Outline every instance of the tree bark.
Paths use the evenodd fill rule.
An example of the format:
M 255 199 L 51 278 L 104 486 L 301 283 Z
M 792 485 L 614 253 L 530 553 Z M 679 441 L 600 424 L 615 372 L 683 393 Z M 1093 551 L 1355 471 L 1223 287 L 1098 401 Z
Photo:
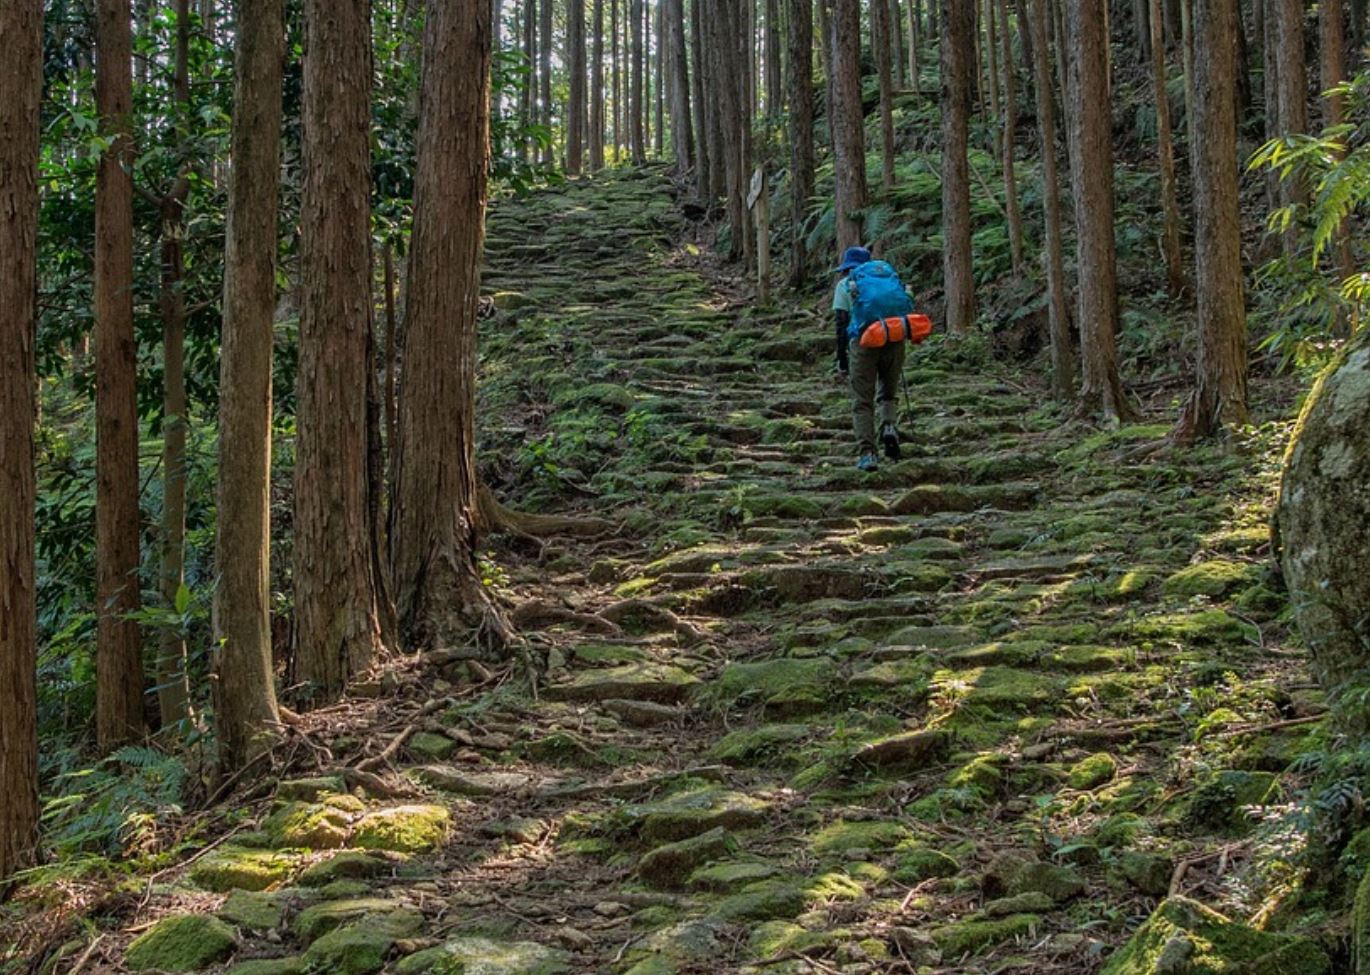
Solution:
M 593 15 L 593 54 L 591 69 L 590 148 L 590 169 L 596 172 L 604 168 L 605 162 L 606 113 L 605 109 L 604 34 L 604 0 L 594 0 Z
M 222 770 L 237 771 L 268 748 L 279 720 L 273 676 L 269 584 L 271 433 L 271 388 L 279 184 L 283 70 L 285 51 L 284 0 L 237 0 L 235 91 L 231 143 L 233 163 L 227 214 L 220 386 L 220 426 L 216 569 L 219 578 L 214 605 L 215 709 Z
M 789 129 L 792 213 L 790 284 L 797 289 L 807 280 L 809 260 L 807 245 L 808 208 L 814 193 L 816 162 L 814 140 L 814 112 L 812 0 L 787 0 L 788 8 L 787 32 L 788 46 L 787 74 L 790 93 Z
M 870 6 L 872 51 L 877 67 L 882 148 L 882 185 L 887 190 L 893 189 L 895 179 L 895 149 L 893 115 L 893 77 L 892 64 L 893 56 L 892 31 L 896 29 L 890 22 L 887 0 L 871 0 Z
M 611 45 L 613 106 L 613 125 L 612 156 L 615 163 L 622 160 L 622 149 L 626 144 L 623 137 L 623 126 L 625 114 L 623 108 L 623 70 L 620 52 L 622 35 L 619 16 L 620 0 L 610 0 L 611 8 L 611 25 L 610 29 Z M 625 7 L 629 0 L 621 0 Z
M 668 86 L 673 146 L 677 171 L 683 176 L 693 168 L 695 155 L 694 127 L 690 107 L 690 85 L 684 17 L 684 0 L 665 0 L 663 11 L 666 27 L 666 56 L 668 60 Z
M 545 166 L 554 165 L 554 145 L 550 135 L 553 125 L 552 100 L 553 9 L 553 0 L 541 0 L 539 31 L 539 66 L 538 77 L 540 106 L 540 120 L 547 130 L 548 136 L 542 152 L 542 161 Z
M 537 123 L 536 99 L 537 79 L 537 0 L 523 0 L 522 14 L 523 20 L 523 51 L 528 71 L 520 90 L 520 117 L 526 133 L 528 127 Z M 530 137 L 526 134 L 520 141 L 520 159 L 525 163 L 537 157 Z
M 1021 275 L 1024 270 L 1024 232 L 1017 186 L 1014 155 L 1016 143 L 1017 113 L 1017 96 L 1008 4 L 1006 0 L 997 0 L 1001 22 L 1002 70 L 1004 84 L 1002 160 L 1012 264 L 1015 274 Z
M 975 18 L 973 0 L 940 0 L 942 15 L 940 35 L 942 128 L 942 196 L 944 247 L 943 255 L 947 326 L 954 334 L 967 334 L 974 328 L 976 313 L 973 277 L 968 152 L 969 120 L 973 91 Z
M 653 22 L 655 26 L 656 52 L 653 75 L 654 79 L 652 100 L 654 105 L 653 150 L 655 157 L 660 159 L 665 157 L 665 69 L 668 58 L 666 51 L 666 32 L 664 16 L 664 5 L 659 1 L 654 8 Z
M 911 80 L 912 89 L 917 97 L 922 98 L 922 93 L 919 48 L 921 37 L 920 21 L 921 17 L 920 0 L 911 0 L 910 13 L 908 25 L 908 68 Z
M 743 124 L 745 92 L 736 33 L 740 20 L 738 0 L 711 0 L 709 7 L 710 48 L 713 59 L 718 122 L 720 127 L 720 144 L 730 236 L 729 258 L 746 257 L 749 250 L 750 225 L 745 206 L 746 181 Z
M 710 71 L 711 59 L 705 55 L 701 22 L 702 0 L 690 0 L 690 24 L 692 66 L 691 81 L 694 110 L 693 115 L 698 127 L 697 155 L 698 163 L 697 191 L 701 201 L 708 207 L 720 196 L 716 167 L 719 155 L 715 133 L 716 99 L 706 99 L 705 91 L 713 89 L 706 82 L 706 75 Z
M 778 124 L 785 107 L 785 91 L 783 83 L 781 4 L 780 0 L 765 0 L 765 65 L 766 87 L 766 114 L 771 126 Z
M 645 163 L 646 153 L 645 117 L 646 105 L 644 98 L 645 60 L 644 42 L 645 12 L 645 0 L 628 0 L 630 13 L 629 26 L 631 38 L 629 100 L 630 151 L 633 164 L 639 166 Z
M 1111 101 L 1108 56 L 1107 13 L 1104 0 L 1068 0 L 1070 126 L 1073 132 L 1072 183 L 1075 208 L 1079 273 L 1077 318 L 1080 326 L 1083 357 L 1082 409 L 1115 422 L 1131 415 L 1118 372 L 1116 341 L 1118 315 L 1115 253 Z
M 1052 95 L 1050 56 L 1049 0 L 1032 0 L 1032 30 L 1035 34 L 1034 43 L 1037 109 L 1043 172 L 1043 205 L 1045 222 L 1044 253 L 1046 267 L 1053 392 L 1057 400 L 1068 401 L 1075 395 L 1076 364 L 1071 340 L 1063 256 L 1063 227 L 1055 141 L 1055 112 Z
M 1282 133 L 1280 118 L 1279 48 L 1280 42 L 1280 8 L 1283 0 L 1253 0 L 1258 8 L 1263 10 L 1263 89 L 1265 113 L 1265 139 L 1270 140 L 1278 138 Z M 1279 204 L 1281 190 L 1279 174 L 1273 169 L 1266 174 L 1265 184 L 1267 209 L 1273 211 Z
M 862 242 L 863 222 L 860 212 L 867 206 L 867 181 L 865 167 L 864 122 L 861 79 L 861 20 L 858 0 L 835 0 L 833 8 L 830 63 L 833 67 L 833 103 L 830 107 L 830 124 L 833 135 L 834 151 L 837 242 L 839 252 Z
M 1364 553 L 1370 550 L 1370 495 L 1364 488 L 1370 481 L 1370 330 L 1362 330 L 1323 374 L 1306 401 L 1286 457 L 1275 521 L 1276 546 L 1298 627 L 1311 654 L 1314 672 L 1327 692 L 1339 730 L 1362 739 L 1370 732 L 1370 709 L 1365 704 L 1364 683 L 1370 656 L 1363 626 L 1370 615 L 1370 573 L 1364 572 Z
M 36 699 L 35 506 L 34 432 L 35 418 L 36 255 L 39 208 L 38 173 L 43 57 L 43 5 L 40 0 L 11 0 L 0 6 L 0 36 L 5 37 L 6 59 L 0 70 L 0 346 L 6 350 L 0 357 L 0 687 L 5 687 L 5 705 L 0 710 L 0 883 L 37 860 L 39 812 Z
M 1278 81 L 1279 129 L 1281 137 L 1307 132 L 1307 71 L 1304 44 L 1304 26 L 1305 6 L 1303 0 L 1277 0 L 1279 7 Z M 1280 180 L 1280 202 L 1283 207 L 1303 207 L 1308 195 L 1297 177 Z M 1293 258 L 1298 246 L 1298 228 L 1293 225 L 1283 234 L 1284 251 L 1287 258 Z
M 367 671 L 382 652 L 378 590 L 373 568 L 366 398 L 356 394 L 367 386 L 372 315 L 370 229 L 370 128 L 371 72 L 369 0 L 306 0 L 303 99 L 303 194 L 301 214 L 300 319 L 293 567 L 296 620 L 291 684 L 306 685 L 306 695 L 315 703 L 337 699 L 351 679 Z
M 1247 341 L 1241 255 L 1241 220 L 1238 191 L 1234 48 L 1230 42 L 1236 26 L 1236 0 L 1194 0 L 1196 131 L 1204 133 L 1191 152 L 1194 189 L 1196 280 L 1199 346 L 1196 384 L 1177 431 L 1181 440 L 1210 436 L 1226 426 L 1244 424 L 1247 417 Z
M 567 173 L 574 175 L 580 174 L 584 165 L 584 151 L 586 131 L 586 70 L 585 13 L 584 0 L 567 0 L 567 34 L 569 82 L 569 96 L 567 116 Z
M 1184 290 L 1185 280 L 1181 243 L 1181 223 L 1178 201 L 1166 63 L 1166 52 L 1162 35 L 1161 0 L 1151 0 L 1152 16 L 1150 17 L 1153 88 L 1157 120 L 1158 156 L 1161 183 L 1163 218 L 1162 250 L 1167 271 L 1167 288 L 1171 298 L 1176 297 Z
M 102 132 L 111 142 L 98 163 L 96 207 L 95 290 L 97 436 L 97 738 L 101 751 L 109 751 L 144 735 L 143 674 L 139 625 L 129 616 L 140 608 L 140 531 L 136 349 L 134 329 L 133 229 L 132 50 L 131 13 L 128 0 L 99 0 L 97 7 L 96 101 Z
M 187 312 L 183 288 L 185 265 L 183 244 L 185 203 L 190 184 L 184 173 L 159 201 L 161 276 L 159 304 L 163 327 L 163 492 L 159 554 L 159 593 L 163 609 L 174 609 L 184 584 L 184 554 L 186 523 L 186 446 L 189 419 L 184 367 Z M 185 639 L 179 626 L 164 626 L 160 629 L 157 665 L 157 691 L 162 729 L 170 728 L 191 718 L 190 696 Z M 173 123 L 177 140 L 186 140 L 190 97 L 189 72 L 190 0 L 174 0 L 177 18 L 172 90 L 177 112 Z
M 1323 92 L 1329 92 L 1346 80 L 1344 20 L 1344 5 L 1342 0 L 1322 0 L 1319 6 L 1320 16 L 1320 87 Z M 1344 281 L 1357 273 L 1351 247 L 1350 221 L 1346 219 L 1338 229 L 1332 247 L 1339 275 Z M 1337 94 L 1325 94 L 1323 100 L 1323 127 L 1333 127 L 1341 125 L 1345 119 L 1344 96 Z M 1338 314 L 1338 329 L 1343 334 L 1348 334 L 1356 323 L 1348 319 L 1347 313 L 1343 311 Z
M 489 647 L 502 647 L 508 634 L 489 604 L 476 565 L 477 484 L 474 449 L 475 344 L 488 172 L 490 75 L 488 7 L 468 0 L 431 0 L 425 26 L 413 237 L 404 353 L 406 373 L 401 395 L 396 492 L 391 511 L 391 562 L 401 626 L 415 646 L 435 646 L 449 639 L 474 637 Z

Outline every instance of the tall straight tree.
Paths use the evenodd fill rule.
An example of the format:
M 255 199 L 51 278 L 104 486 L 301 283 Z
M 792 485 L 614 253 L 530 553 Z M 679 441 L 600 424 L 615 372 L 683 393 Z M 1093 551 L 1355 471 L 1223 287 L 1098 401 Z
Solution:
M 1243 424 L 1247 417 L 1247 342 L 1241 256 L 1241 217 L 1239 203 L 1234 48 L 1231 41 L 1236 25 L 1236 0 L 1194 0 L 1196 130 L 1204 134 L 1191 151 L 1195 196 L 1195 248 L 1199 346 L 1196 384 L 1176 432 L 1179 441 L 1211 435 L 1228 424 Z
M 1016 71 L 1013 56 L 1008 0 L 998 0 L 997 6 L 1001 27 L 1000 36 L 1002 60 L 1002 79 L 1004 84 L 1002 162 L 1012 263 L 1016 274 L 1022 274 L 1024 267 L 1024 235 L 1015 166 L 1015 157 L 1017 118 L 1017 100 Z
M 690 94 L 690 85 L 684 15 L 684 0 L 663 0 L 663 10 L 666 32 L 667 83 L 672 129 L 672 142 L 678 173 L 685 174 L 692 169 L 696 152 Z
M 413 237 L 410 254 L 408 319 L 405 331 L 405 374 L 401 397 L 396 491 L 390 514 L 391 561 L 401 626 L 417 645 L 430 645 L 455 636 L 490 633 L 486 624 L 494 619 L 476 566 L 477 484 L 474 453 L 475 353 L 489 158 L 490 59 L 488 6 L 481 0 L 430 0 L 424 32 Z M 496 623 L 496 641 L 504 636 L 503 625 Z
M 1306 11 L 1304 0 L 1277 0 L 1279 15 L 1278 84 L 1279 124 L 1280 135 L 1287 136 L 1305 133 L 1308 128 L 1307 109 L 1308 83 L 1305 51 L 1304 20 Z M 1306 194 L 1299 179 L 1285 179 L 1280 181 L 1280 203 L 1285 207 L 1299 206 L 1306 202 Z M 1298 230 L 1292 224 L 1282 237 L 1286 256 L 1292 256 L 1297 246 Z
M 604 146 L 606 134 L 606 119 L 604 81 L 604 0 L 593 0 L 593 55 L 591 61 L 591 76 L 589 132 L 589 166 L 592 171 L 598 171 L 604 168 L 605 162 Z
M 537 0 L 523 0 L 522 13 L 523 52 L 529 74 L 525 77 L 519 93 L 520 115 L 525 132 L 538 121 L 536 108 L 537 32 Z M 526 135 L 520 142 L 520 159 L 526 162 L 535 155 L 530 139 Z
M 629 0 L 630 57 L 629 112 L 630 151 L 633 164 L 638 165 L 645 163 L 646 151 L 645 117 L 646 113 L 645 85 L 645 61 L 644 38 L 646 19 L 645 0 Z
M 942 22 L 940 36 L 942 127 L 942 194 L 944 250 L 943 255 L 947 326 L 954 333 L 968 333 L 975 324 L 975 305 L 972 254 L 968 151 L 969 129 L 975 59 L 975 0 L 941 0 Z
M 623 108 L 623 71 L 622 58 L 620 53 L 622 36 L 619 17 L 620 3 L 626 6 L 627 0 L 609 0 L 611 13 L 610 35 L 611 39 L 613 123 L 612 156 L 615 163 L 621 161 L 621 147 L 625 144 L 622 137 L 624 113 Z
M 159 304 L 163 327 L 163 492 L 159 546 L 159 594 L 164 608 L 175 608 L 184 584 L 186 517 L 186 485 L 188 417 L 185 372 L 185 336 L 187 313 L 183 282 L 185 277 L 185 206 L 191 184 L 187 170 L 160 197 L 143 192 L 159 210 L 161 266 Z M 161 726 L 167 728 L 190 717 L 190 695 L 185 638 L 179 626 L 163 626 L 160 630 L 156 674 Z M 189 54 L 191 28 L 189 0 L 174 0 L 176 34 L 172 81 L 175 110 L 171 117 L 172 136 L 182 145 L 188 138 L 190 102 Z
M 1158 157 L 1161 180 L 1163 219 L 1162 249 L 1167 271 L 1167 285 L 1170 297 L 1177 297 L 1184 288 L 1185 278 L 1182 260 L 1180 221 L 1169 98 L 1165 48 L 1162 31 L 1163 25 L 1160 0 L 1151 0 L 1149 23 L 1153 89 L 1157 123 Z
M 893 188 L 895 177 L 895 154 L 893 112 L 893 96 L 894 80 L 892 66 L 894 60 L 892 34 L 897 33 L 897 24 L 890 23 L 888 0 L 870 0 L 870 14 L 872 51 L 877 67 L 882 146 L 882 185 L 887 190 Z
M 143 676 L 139 626 L 130 615 L 139 609 L 140 534 L 136 352 L 134 328 L 133 261 L 132 16 L 128 0 L 101 0 L 97 3 L 96 70 L 96 101 L 102 132 L 109 142 L 99 162 L 96 197 L 95 281 L 97 476 L 97 741 L 105 752 L 143 735 Z
M 337 697 L 351 678 L 367 670 L 382 651 L 379 580 L 374 577 L 366 399 L 355 392 L 366 388 L 371 357 L 372 316 L 370 226 L 370 133 L 371 91 L 370 0 L 306 0 L 303 102 L 303 195 L 301 212 L 300 319 L 293 567 L 296 619 L 292 682 L 307 685 L 310 695 L 321 701 Z
M 1083 363 L 1081 404 L 1084 411 L 1102 413 L 1106 419 L 1117 420 L 1130 414 L 1119 377 L 1116 344 L 1118 314 L 1116 276 L 1112 135 L 1107 0 L 1067 0 L 1070 122 L 1072 133 L 1072 181 L 1077 231 L 1078 311 Z
M 0 883 L 33 863 L 37 853 L 39 812 L 36 704 L 35 505 L 34 436 L 35 409 L 36 257 L 39 200 L 37 187 L 42 76 L 43 9 L 41 0 L 8 0 L 0 6 L 0 35 L 6 39 L 7 55 L 0 72 L 0 344 L 6 351 L 0 358 L 0 567 L 0 686 L 5 687 L 5 706 L 0 709 Z
M 808 275 L 809 260 L 807 246 L 808 207 L 815 191 L 814 101 L 813 62 L 813 0 L 787 0 L 787 21 L 788 59 L 786 63 L 790 96 L 789 129 L 792 213 L 790 283 L 797 288 L 803 285 Z
M 736 42 L 737 28 L 741 21 L 739 0 L 709 0 L 706 22 L 709 30 L 708 47 L 713 63 L 712 77 L 717 105 L 715 115 L 719 128 L 718 137 L 730 232 L 730 258 L 745 257 L 750 237 L 744 199 L 746 181 L 750 174 L 744 173 L 746 149 L 743 139 L 745 88 L 742 77 L 744 69 L 742 53 Z
M 538 76 L 540 111 L 540 122 L 548 129 L 549 136 L 543 147 L 542 158 L 544 165 L 552 165 L 554 161 L 554 147 L 550 135 L 553 121 L 552 114 L 552 70 L 553 36 L 553 0 L 541 0 L 539 25 Z
M 784 110 L 785 100 L 785 89 L 782 80 L 783 59 L 782 54 L 781 0 L 765 0 L 765 65 L 767 118 L 773 124 L 777 123 Z
M 1059 180 L 1057 168 L 1055 114 L 1050 62 L 1051 50 L 1048 6 L 1051 0 L 1032 0 L 1032 24 L 1036 101 L 1041 147 L 1043 188 L 1042 193 L 1045 224 L 1044 242 L 1051 351 L 1053 392 L 1057 399 L 1065 401 L 1073 397 L 1075 386 L 1075 360 L 1071 341 L 1063 256 L 1063 234 Z
M 865 167 L 864 120 L 861 81 L 861 17 L 859 0 L 834 0 L 830 43 L 833 78 L 833 100 L 829 116 L 832 131 L 836 190 L 837 242 L 839 251 L 862 243 L 863 221 L 860 215 L 867 203 L 868 188 Z
M 579 174 L 583 168 L 587 126 L 586 122 L 587 110 L 586 71 L 585 0 L 567 0 L 567 38 L 569 83 L 567 121 L 567 172 L 574 175 Z
M 231 144 L 233 162 L 227 212 L 220 387 L 220 425 L 216 563 L 218 579 L 214 602 L 215 668 L 214 695 L 221 768 L 232 772 L 255 760 L 268 746 L 279 717 L 273 677 L 269 586 L 272 363 L 279 186 L 283 72 L 285 52 L 285 0 L 236 0 L 234 104 Z

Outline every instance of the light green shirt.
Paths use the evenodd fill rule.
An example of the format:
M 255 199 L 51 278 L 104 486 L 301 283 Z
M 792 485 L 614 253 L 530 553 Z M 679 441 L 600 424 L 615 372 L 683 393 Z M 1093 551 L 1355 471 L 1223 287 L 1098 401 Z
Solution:
M 852 283 L 849 277 L 844 277 L 838 281 L 835 289 L 832 307 L 833 312 L 844 311 L 850 314 L 853 306 L 853 290 Z

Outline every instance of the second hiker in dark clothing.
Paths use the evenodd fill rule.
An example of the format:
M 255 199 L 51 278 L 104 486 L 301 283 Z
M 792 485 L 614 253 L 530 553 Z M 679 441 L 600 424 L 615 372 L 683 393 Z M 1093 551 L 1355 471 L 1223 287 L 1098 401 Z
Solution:
M 855 246 L 844 251 L 842 263 L 834 270 L 841 275 L 833 299 L 837 369 L 848 378 L 853 399 L 853 419 L 858 448 L 857 468 L 869 472 L 878 469 L 876 417 L 877 404 L 880 416 L 879 443 L 888 459 L 899 460 L 901 453 L 897 424 L 899 380 L 905 359 L 907 331 L 899 331 L 914 306 L 896 272 L 887 262 L 873 260 L 868 249 Z M 882 341 L 862 340 L 867 328 L 883 329 Z M 892 333 L 886 324 L 895 325 Z

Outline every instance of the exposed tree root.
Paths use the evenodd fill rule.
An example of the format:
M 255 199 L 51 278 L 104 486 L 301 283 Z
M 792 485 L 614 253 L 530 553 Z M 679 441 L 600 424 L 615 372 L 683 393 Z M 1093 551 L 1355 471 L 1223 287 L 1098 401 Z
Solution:
M 628 599 L 614 604 L 601 611 L 599 615 L 605 619 L 621 625 L 630 620 L 636 620 L 643 624 L 654 626 L 660 629 L 673 631 L 692 642 L 701 642 L 707 637 L 706 632 L 679 617 L 668 609 L 641 599 Z
M 598 614 L 579 612 L 543 599 L 533 599 L 519 605 L 510 616 L 511 625 L 521 630 L 542 628 L 562 623 L 569 623 L 606 636 L 622 636 L 622 628 L 614 622 Z
M 529 540 L 539 540 L 560 536 L 595 538 L 617 532 L 620 526 L 605 519 L 567 516 L 534 514 L 515 511 L 501 504 L 483 482 L 477 490 L 477 513 L 482 534 L 505 532 Z

